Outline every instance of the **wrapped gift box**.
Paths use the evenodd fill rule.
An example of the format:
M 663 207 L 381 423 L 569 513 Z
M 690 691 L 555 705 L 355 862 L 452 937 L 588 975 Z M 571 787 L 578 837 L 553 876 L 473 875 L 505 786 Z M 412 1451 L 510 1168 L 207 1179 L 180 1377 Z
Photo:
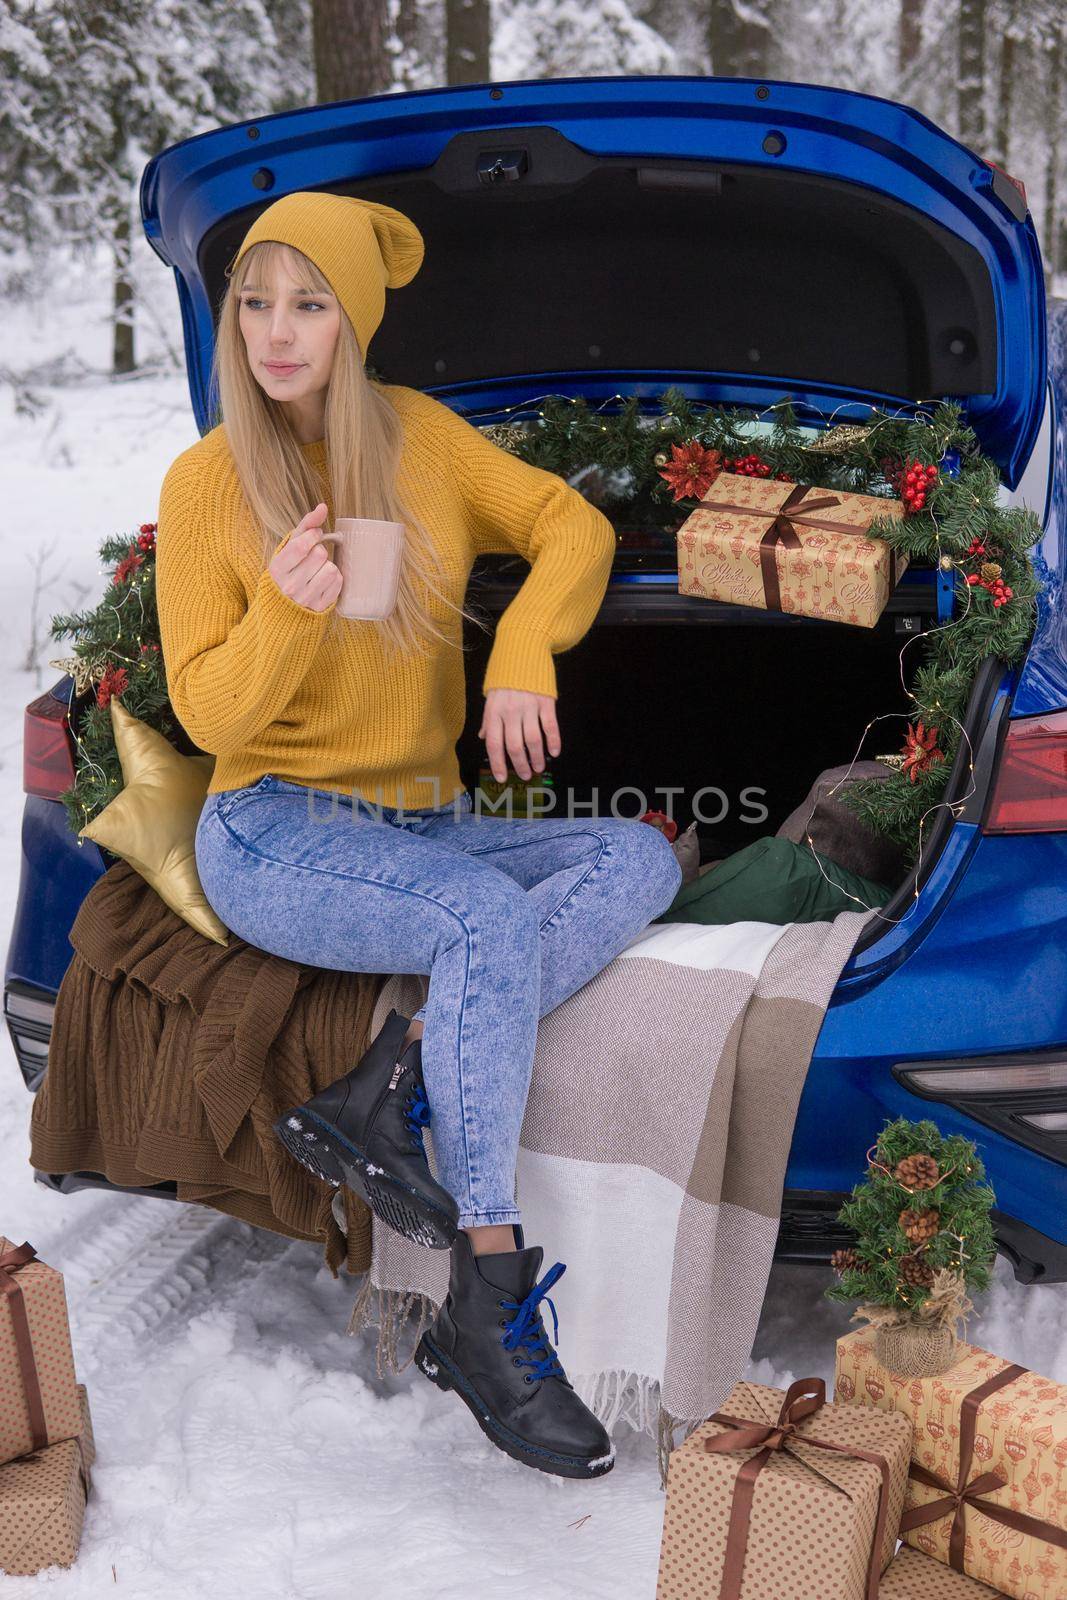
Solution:
M 901 500 L 827 490 L 724 472 L 718 476 L 701 502 L 676 533 L 680 592 L 736 604 L 874 627 L 908 562 L 906 556 L 891 551 L 884 540 L 866 536 L 875 518 L 899 519 L 905 514 Z
M 969 1344 L 961 1344 L 958 1363 L 935 1378 L 911 1378 L 894 1375 L 881 1366 L 874 1355 L 874 1328 L 864 1328 L 837 1341 L 835 1402 L 896 1411 L 911 1419 L 914 1429 L 913 1459 L 901 1535 L 911 1546 L 1018 1600 L 1064 1600 L 1067 1588 L 1067 1388 Z
M 866 1600 L 876 1600 L 879 1576 L 893 1557 L 909 1462 L 912 1428 L 905 1417 L 825 1404 L 825 1385 L 815 1380 L 801 1380 L 787 1392 L 743 1382 L 737 1385 L 719 1413 L 698 1426 L 670 1455 L 656 1600 Z
M 31 1245 L 17 1246 L 0 1235 L 0 1464 L 40 1448 L 78 1436 L 82 1423 L 62 1273 L 37 1259 Z
M 31 1575 L 52 1564 L 69 1566 L 77 1556 L 91 1481 L 90 1468 L 96 1454 L 86 1389 L 77 1385 L 81 1429 L 77 1437 L 42 1448 L 0 1467 L 0 1572 L 8 1576 Z
M 904 1544 L 881 1580 L 880 1600 L 1005 1600 L 1003 1593 L 943 1565 Z

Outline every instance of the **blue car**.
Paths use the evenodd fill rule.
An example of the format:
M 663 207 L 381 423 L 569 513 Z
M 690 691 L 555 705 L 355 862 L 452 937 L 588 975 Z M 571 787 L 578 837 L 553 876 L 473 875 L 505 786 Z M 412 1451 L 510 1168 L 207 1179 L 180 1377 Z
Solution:
M 886 1116 L 933 1117 L 942 1129 L 978 1139 L 996 1192 L 998 1241 L 1022 1280 L 1067 1280 L 1067 473 L 1064 460 L 1067 318 L 1047 314 L 1037 236 L 1020 185 L 914 111 L 885 100 L 819 86 L 682 76 L 531 81 L 393 94 L 284 113 L 186 139 L 149 162 L 140 185 L 143 229 L 177 284 L 192 405 L 201 433 L 211 426 L 206 388 L 224 269 L 256 213 L 286 192 L 319 187 L 382 201 L 412 216 L 427 240 L 419 276 L 392 300 L 368 356 L 378 378 L 426 390 L 479 423 L 503 422 L 547 395 L 584 395 L 593 407 L 637 394 L 651 412 L 670 383 L 696 401 L 765 406 L 788 395 L 812 424 L 954 396 L 1002 473 L 1007 497 L 1033 506 L 1044 528 L 1033 557 L 1045 586 L 1028 656 L 1010 670 L 989 659 L 972 687 L 961 751 L 921 857 L 844 968 L 818 1038 L 794 1135 L 779 1247 L 786 1257 L 822 1256 L 841 1241 L 835 1214 Z M 727 800 L 721 819 L 700 833 L 703 858 L 730 853 L 756 837 L 742 796 L 760 789 L 767 814 L 756 832 L 773 832 L 824 768 L 851 760 L 871 719 L 907 709 L 898 660 L 905 641 L 951 615 L 952 594 L 937 572 L 913 564 L 871 630 L 680 596 L 672 547 L 620 527 L 617 563 L 598 619 L 580 646 L 558 659 L 563 750 L 553 767 L 557 786 L 607 796 L 630 784 L 656 807 L 658 786 L 680 789 L 679 820 L 696 789 L 714 784 Z M 26 709 L 22 882 L 5 975 L 5 1015 L 29 1089 L 42 1081 L 55 998 L 70 957 L 68 933 L 83 896 L 110 863 L 91 842 L 79 848 L 58 797 L 74 780 L 66 677 Z M 470 597 L 499 614 L 524 578 L 519 558 L 489 556 L 475 566 Z M 477 783 L 483 753 L 477 737 L 485 634 L 473 634 L 467 727 L 457 747 L 465 782 Z M 59 1191 L 106 1182 L 99 1174 L 39 1175 Z M 898 749 L 903 723 L 892 720 L 878 750 Z

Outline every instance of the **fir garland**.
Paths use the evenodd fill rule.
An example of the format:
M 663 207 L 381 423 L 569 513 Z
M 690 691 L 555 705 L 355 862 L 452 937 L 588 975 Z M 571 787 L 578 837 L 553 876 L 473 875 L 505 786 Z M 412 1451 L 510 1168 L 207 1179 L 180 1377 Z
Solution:
M 975 674 L 988 655 L 1010 664 L 1022 659 L 1033 631 L 1039 582 L 1028 553 L 1042 533 L 1034 513 L 997 505 L 1000 475 L 953 403 L 941 402 L 902 419 L 877 409 L 821 431 L 801 425 L 789 401 L 765 409 L 697 407 L 674 385 L 662 392 L 659 415 L 644 414 L 640 398 L 616 396 L 617 410 L 592 410 L 584 397 L 542 396 L 534 417 L 488 426 L 485 434 L 520 458 L 563 477 L 610 516 L 617 529 L 634 526 L 663 539 L 665 553 L 676 559 L 675 533 L 698 503 L 671 464 L 691 446 L 696 457 L 712 451 L 726 463 L 757 459 L 763 471 L 821 488 L 894 496 L 909 465 L 937 468 L 937 477 L 925 488 L 925 501 L 899 520 L 878 521 L 871 531 L 913 561 L 954 573 L 956 617 L 921 637 L 922 656 L 910 690 L 915 715 L 897 768 L 884 781 L 859 780 L 842 789 L 842 798 L 877 832 L 898 843 L 911 863 L 920 852 L 925 815 L 940 802 L 960 739 L 960 724 Z M 75 680 L 70 717 L 77 748 L 75 785 L 61 797 L 76 833 L 123 787 L 108 707 L 111 693 L 120 693 L 128 709 L 188 753 L 194 749 L 169 708 L 155 600 L 155 524 L 142 524 L 135 539 L 113 538 L 100 545 L 103 562 L 113 567 L 107 594 L 93 611 L 53 618 L 51 635 L 76 639 L 74 657 L 51 663 L 71 672 Z M 90 690 L 93 699 L 76 718 L 74 700 Z
M 1036 598 L 1042 587 L 1028 553 L 1043 533 L 1034 512 L 998 505 L 1001 476 L 995 463 L 982 455 L 976 435 L 954 402 L 937 402 L 903 418 L 872 407 L 866 414 L 816 432 L 798 422 L 794 405 L 785 401 L 761 411 L 745 408 L 698 407 L 673 385 L 662 394 L 660 416 L 643 421 L 637 397 L 625 397 L 614 415 L 591 410 L 585 398 L 547 397 L 533 422 L 504 424 L 488 431 L 520 458 L 565 477 L 610 515 L 617 527 L 633 523 L 662 530 L 666 548 L 699 499 L 673 493 L 667 482 L 670 455 L 694 443 L 728 461 L 742 461 L 755 451 L 770 473 L 819 488 L 895 496 L 910 465 L 938 470 L 921 504 L 900 519 L 877 520 L 870 531 L 909 559 L 954 574 L 954 618 L 924 633 L 910 693 L 915 710 L 897 767 L 885 780 L 860 779 L 842 788 L 842 798 L 873 830 L 900 845 L 910 865 L 920 856 L 926 815 L 941 802 L 961 736 L 961 722 L 978 667 L 990 655 L 1009 665 L 1023 659 L 1036 621 Z
M 912 1122 L 902 1118 L 886 1123 L 870 1155 L 867 1178 L 855 1186 L 838 1217 L 856 1236 L 856 1246 L 836 1253 L 833 1262 L 839 1281 L 825 1291 L 827 1298 L 841 1303 L 855 1300 L 913 1314 L 923 1305 L 939 1271 L 960 1278 L 967 1289 L 987 1289 L 997 1247 L 989 1214 L 995 1198 L 974 1143 L 959 1135 L 943 1137 L 932 1120 Z

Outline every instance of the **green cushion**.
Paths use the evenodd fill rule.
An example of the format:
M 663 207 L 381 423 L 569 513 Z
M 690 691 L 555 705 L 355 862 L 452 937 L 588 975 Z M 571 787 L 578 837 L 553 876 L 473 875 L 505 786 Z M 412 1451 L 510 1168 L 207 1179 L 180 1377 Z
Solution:
M 756 921 L 778 924 L 831 920 L 840 910 L 885 906 L 893 891 L 842 867 L 827 858 L 780 836 L 765 836 L 754 841 L 690 883 L 683 886 L 668 909 L 655 920 L 659 922 L 691 922 L 711 924 Z

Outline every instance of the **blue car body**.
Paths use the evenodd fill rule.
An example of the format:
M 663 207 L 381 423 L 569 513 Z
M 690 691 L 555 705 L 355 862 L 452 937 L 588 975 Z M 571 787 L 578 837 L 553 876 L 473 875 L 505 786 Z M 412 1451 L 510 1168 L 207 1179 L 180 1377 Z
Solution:
M 978 1141 L 998 1196 L 998 1235 L 1023 1278 L 1067 1278 L 1067 1088 L 1017 1094 L 923 1091 L 914 1068 L 1021 1062 L 1044 1068 L 1067 1050 L 1067 831 L 991 834 L 982 824 L 1012 722 L 1059 714 L 1067 705 L 1065 319 L 1047 316 L 1037 236 L 1017 185 L 914 111 L 881 99 L 809 85 L 693 77 L 617 78 L 495 84 L 390 95 L 311 108 L 221 128 L 162 151 L 143 172 L 140 209 L 148 241 L 176 275 L 192 404 L 201 432 L 212 426 L 207 389 L 222 268 L 255 214 L 284 192 L 321 187 L 383 200 L 413 214 L 427 238 L 427 263 L 374 339 L 391 379 L 426 389 L 480 422 L 497 421 L 543 394 L 584 394 L 593 405 L 627 393 L 655 398 L 672 382 L 697 401 L 764 406 L 787 395 L 814 419 L 860 417 L 871 403 L 902 411 L 942 394 L 957 397 L 1009 490 L 1037 509 L 1045 532 L 1033 555 L 1045 586 L 1027 659 L 1011 670 L 987 662 L 967 710 L 975 773 L 953 772 L 957 807 L 939 813 L 922 862 L 843 970 L 814 1051 L 789 1161 L 781 1249 L 792 1255 L 823 1252 L 837 1241 L 833 1218 L 885 1116 L 927 1116 Z M 67 934 L 82 898 L 106 864 L 95 846 L 73 841 L 61 805 L 27 795 L 22 888 L 7 966 L 7 1009 L 29 1082 L 39 1082 L 47 1047 L 47 1008 L 70 958 Z M 625 625 L 655 603 L 668 614 L 677 577 L 644 565 L 614 574 L 603 614 Z M 921 609 L 947 615 L 945 586 L 909 570 L 901 591 Z

